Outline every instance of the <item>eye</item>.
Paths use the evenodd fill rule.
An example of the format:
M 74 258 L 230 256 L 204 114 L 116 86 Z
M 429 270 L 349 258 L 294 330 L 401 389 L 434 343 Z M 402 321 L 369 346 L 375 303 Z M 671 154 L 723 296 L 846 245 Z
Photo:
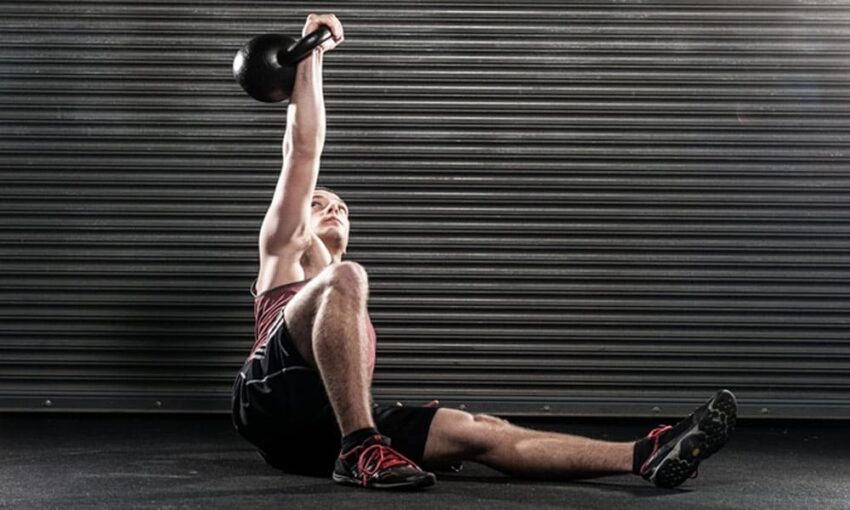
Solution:
M 311 207 L 315 207 L 320 204 L 316 201 L 312 201 L 311 203 Z

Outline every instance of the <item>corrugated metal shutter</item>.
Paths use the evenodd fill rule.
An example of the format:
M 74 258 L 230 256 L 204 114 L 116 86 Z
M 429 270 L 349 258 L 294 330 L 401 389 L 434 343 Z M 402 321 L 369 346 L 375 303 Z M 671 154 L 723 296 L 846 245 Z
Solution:
M 721 386 L 737 391 L 745 415 L 850 417 L 850 144 L 850 3 L 751 0 L 747 2 L 521 2 L 511 7 L 495 2 L 343 2 L 323 5 L 345 22 L 347 43 L 326 59 L 326 88 L 329 128 L 321 182 L 339 190 L 353 208 L 352 257 L 369 268 L 372 286 L 371 312 L 380 337 L 375 398 L 417 401 L 435 398 L 474 410 L 534 414 L 645 415 L 683 412 Z M 230 78 L 230 61 L 236 49 L 252 35 L 275 30 L 295 35 L 312 5 L 303 2 L 159 2 L 3 2 L 0 6 L 0 400 L 1 409 L 227 411 L 230 383 L 251 344 L 252 320 L 248 288 L 256 272 L 256 237 L 279 170 L 284 109 L 249 101 Z

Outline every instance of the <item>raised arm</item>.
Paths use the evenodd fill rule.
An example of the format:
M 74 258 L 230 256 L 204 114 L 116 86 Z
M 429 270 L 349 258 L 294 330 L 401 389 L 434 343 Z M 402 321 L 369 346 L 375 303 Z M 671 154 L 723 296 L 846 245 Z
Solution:
M 325 138 L 325 112 L 322 81 L 323 54 L 341 43 L 343 38 L 342 27 L 334 15 L 318 15 L 310 14 L 302 32 L 306 35 L 324 24 L 330 28 L 334 37 L 315 50 L 298 64 L 295 84 L 288 108 L 286 128 L 283 141 L 283 165 L 270 206 L 264 219 L 260 232 L 259 245 L 261 264 L 261 280 L 266 272 L 266 279 L 295 281 L 303 278 L 299 262 L 301 256 L 309 246 L 312 236 L 310 224 L 310 202 L 317 182 L 320 160 Z

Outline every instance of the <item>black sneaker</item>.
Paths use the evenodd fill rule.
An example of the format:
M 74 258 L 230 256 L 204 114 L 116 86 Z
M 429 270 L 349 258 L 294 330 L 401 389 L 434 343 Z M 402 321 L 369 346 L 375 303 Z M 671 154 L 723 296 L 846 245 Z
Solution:
M 718 451 L 729 439 L 735 427 L 737 407 L 735 396 L 729 390 L 721 390 L 711 399 L 674 427 L 662 426 L 652 430 L 647 437 L 654 442 L 653 450 L 638 472 L 642 477 L 660 487 L 670 488 L 678 486 L 689 478 L 696 475 L 699 463 Z
M 333 479 L 337 483 L 375 489 L 395 489 L 400 490 L 426 487 L 435 484 L 436 478 L 434 474 L 424 471 L 411 461 L 390 447 L 390 439 L 380 435 L 374 435 L 366 440 L 360 445 L 346 452 L 341 452 L 335 464 Z

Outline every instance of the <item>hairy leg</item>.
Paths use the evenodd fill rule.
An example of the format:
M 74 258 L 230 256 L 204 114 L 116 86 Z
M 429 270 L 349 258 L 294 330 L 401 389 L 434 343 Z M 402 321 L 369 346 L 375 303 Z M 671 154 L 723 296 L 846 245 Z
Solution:
M 371 384 L 368 371 L 370 360 L 370 344 L 366 327 L 368 291 L 368 282 L 365 270 L 358 263 L 342 262 L 328 267 L 300 291 L 285 308 L 284 316 L 287 328 L 299 352 L 308 363 L 319 371 L 341 429 L 342 434 L 346 435 L 358 429 L 375 426 L 371 412 L 369 388 Z
M 424 466 L 434 468 L 442 467 L 463 460 L 476 461 L 513 476 L 552 479 L 567 479 L 586 478 L 616 474 L 631 473 L 634 447 L 634 442 L 621 443 L 595 440 L 583 437 L 529 429 L 516 426 L 498 418 L 486 415 L 476 415 L 453 409 L 441 408 L 435 416 L 427 439 L 423 461 Z

